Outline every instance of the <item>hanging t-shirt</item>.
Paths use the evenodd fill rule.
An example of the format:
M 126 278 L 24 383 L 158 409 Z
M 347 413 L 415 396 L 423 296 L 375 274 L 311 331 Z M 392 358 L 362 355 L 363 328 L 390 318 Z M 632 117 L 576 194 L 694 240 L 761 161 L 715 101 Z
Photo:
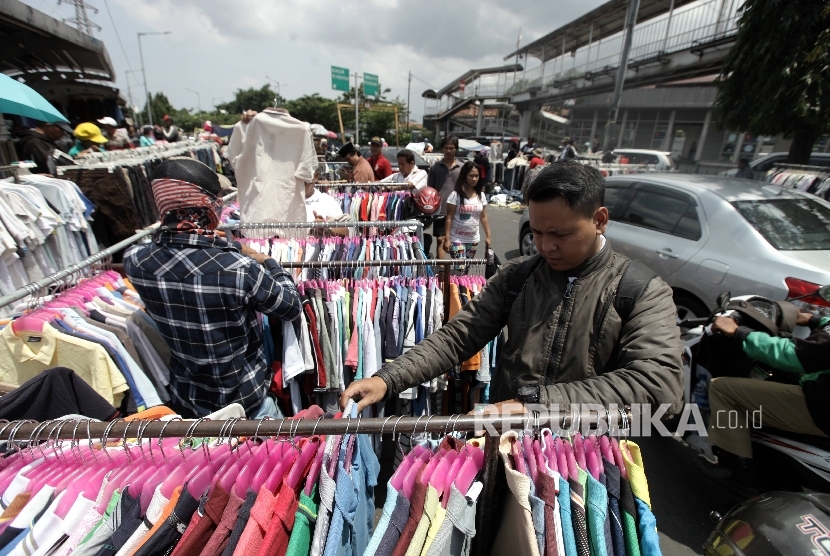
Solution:
M 480 240 L 480 216 L 488 202 L 482 192 L 478 197 L 468 198 L 464 198 L 462 203 L 459 206 L 459 196 L 457 192 L 453 191 L 449 196 L 447 200 L 447 205 L 456 205 L 456 210 L 452 222 L 452 226 L 450 230 L 450 242 L 473 243 L 478 243 Z
M 307 221 L 311 222 L 315 221 L 314 213 L 328 220 L 335 220 L 343 215 L 343 212 L 338 201 L 330 195 L 316 189 L 312 196 L 305 199 L 307 215 Z

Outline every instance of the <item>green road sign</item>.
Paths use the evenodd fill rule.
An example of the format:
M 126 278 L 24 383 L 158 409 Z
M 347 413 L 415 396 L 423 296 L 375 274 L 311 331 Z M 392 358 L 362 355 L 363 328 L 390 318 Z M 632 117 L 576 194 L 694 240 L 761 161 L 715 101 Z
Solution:
M 367 96 L 378 96 L 379 92 L 379 80 L 377 75 L 365 73 L 363 75 L 363 80 L 364 94 Z
M 331 77 L 332 89 L 335 90 L 348 92 L 350 90 L 349 69 L 335 66 L 331 66 Z

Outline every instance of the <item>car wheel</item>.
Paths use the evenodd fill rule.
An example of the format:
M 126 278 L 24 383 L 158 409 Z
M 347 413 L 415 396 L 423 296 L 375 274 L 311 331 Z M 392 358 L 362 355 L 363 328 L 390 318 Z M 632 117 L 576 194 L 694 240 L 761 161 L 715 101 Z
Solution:
M 710 312 L 704 305 L 691 295 L 683 293 L 674 293 L 673 298 L 677 311 L 677 324 L 687 319 L 690 319 L 706 317 Z
M 532 232 L 528 226 L 523 231 L 521 235 L 520 242 L 520 250 L 522 255 L 525 256 L 534 255 L 538 253 L 538 251 L 535 245 Z

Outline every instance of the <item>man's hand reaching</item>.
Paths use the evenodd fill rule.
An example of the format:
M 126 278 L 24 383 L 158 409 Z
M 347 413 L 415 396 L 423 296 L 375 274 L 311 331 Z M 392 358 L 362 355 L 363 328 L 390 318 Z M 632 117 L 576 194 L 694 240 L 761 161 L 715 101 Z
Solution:
M 340 400 L 341 409 L 345 407 L 349 399 L 353 399 L 358 402 L 357 407 L 358 414 L 365 408 L 373 404 L 383 400 L 387 390 L 386 384 L 380 377 L 371 377 L 371 378 L 354 381 L 345 390 L 341 395 Z

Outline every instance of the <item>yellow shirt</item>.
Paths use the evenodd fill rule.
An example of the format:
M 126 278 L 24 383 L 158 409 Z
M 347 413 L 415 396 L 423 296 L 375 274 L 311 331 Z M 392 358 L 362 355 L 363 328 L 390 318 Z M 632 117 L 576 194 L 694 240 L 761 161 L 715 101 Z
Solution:
M 5 327 L 0 335 L 0 382 L 20 385 L 48 369 L 55 367 L 66 367 L 71 369 L 105 399 L 115 407 L 119 406 L 123 398 L 123 393 L 129 389 L 125 378 L 101 345 L 60 333 L 50 325 L 46 324 L 41 334 L 23 333 L 19 336 L 14 333 L 11 325 Z
M 443 523 L 446 517 L 447 512 L 440 503 L 436 508 L 436 512 L 429 530 L 420 556 L 425 556 L 429 550 Z M 449 489 L 446 489 L 444 495 L 449 496 Z
M 625 440 L 620 442 L 621 447 L 627 447 L 631 457 L 629 458 L 625 450 L 621 450 L 625 464 L 633 494 L 638 498 L 644 502 L 651 508 L 649 490 L 641 453 L 639 446 L 633 442 Z
M 420 556 L 429 531 L 436 513 L 436 508 L 440 506 L 438 492 L 433 486 L 429 485 L 426 494 L 422 516 L 419 522 L 410 544 L 404 556 Z

